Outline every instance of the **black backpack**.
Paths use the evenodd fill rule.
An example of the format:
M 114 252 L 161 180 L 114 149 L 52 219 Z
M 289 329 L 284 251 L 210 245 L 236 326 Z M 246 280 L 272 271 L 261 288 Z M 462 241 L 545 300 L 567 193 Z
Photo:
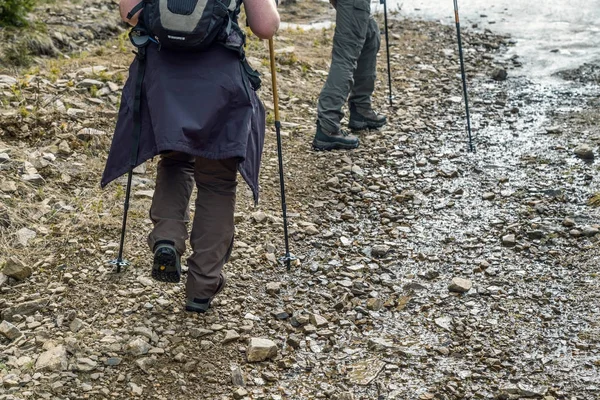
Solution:
M 224 43 L 230 35 L 234 34 L 240 38 L 236 44 L 243 47 L 245 40 L 244 32 L 238 27 L 237 20 L 241 5 L 241 0 L 141 0 L 129 13 L 127 18 L 131 19 L 138 11 L 143 9 L 137 26 L 132 33 L 139 36 L 138 42 L 147 34 L 150 40 L 167 49 L 186 51 L 200 51 L 205 49 L 216 42 Z M 139 47 L 138 43 L 133 44 Z

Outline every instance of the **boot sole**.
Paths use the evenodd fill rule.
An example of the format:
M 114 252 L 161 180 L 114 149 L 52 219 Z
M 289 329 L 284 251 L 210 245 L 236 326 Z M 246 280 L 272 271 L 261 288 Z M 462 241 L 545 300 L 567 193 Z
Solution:
M 358 130 L 373 129 L 377 129 L 382 127 L 386 125 L 387 121 L 379 123 L 357 122 L 350 122 L 348 126 L 349 128 L 350 129 L 355 131 Z
M 169 283 L 180 283 L 181 271 L 177 264 L 177 255 L 174 250 L 166 248 L 156 250 L 158 254 L 155 253 L 154 261 L 152 271 L 152 278 L 158 281 Z
M 313 148 L 316 150 L 326 150 L 326 151 L 338 149 L 353 149 L 358 148 L 359 144 L 358 142 L 353 144 L 347 144 L 336 142 L 327 142 L 315 140 L 314 142 L 313 140 Z

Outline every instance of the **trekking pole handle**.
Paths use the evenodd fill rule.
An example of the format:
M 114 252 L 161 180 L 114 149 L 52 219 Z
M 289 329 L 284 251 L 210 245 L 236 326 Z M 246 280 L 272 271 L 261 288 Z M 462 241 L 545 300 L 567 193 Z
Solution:
M 279 110 L 277 90 L 276 70 L 275 61 L 275 57 L 273 40 L 271 37 L 269 40 L 270 62 L 271 69 L 272 85 L 273 96 L 274 106 L 275 121 L 279 121 Z

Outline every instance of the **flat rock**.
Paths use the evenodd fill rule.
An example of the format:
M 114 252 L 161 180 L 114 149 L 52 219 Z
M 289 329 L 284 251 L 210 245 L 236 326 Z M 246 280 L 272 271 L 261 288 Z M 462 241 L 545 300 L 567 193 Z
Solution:
M 126 351 L 131 354 L 135 356 L 138 356 L 143 355 L 148 353 L 151 347 L 149 343 L 144 340 L 140 338 L 136 338 L 129 342 L 126 346 Z
M 25 302 L 9 308 L 3 310 L 1 314 L 2 319 L 9 321 L 12 321 L 15 315 L 20 315 L 25 316 L 34 314 L 36 312 L 41 310 L 48 304 L 49 300 L 45 298 L 41 299 L 35 300 L 29 302 Z
M 390 248 L 389 246 L 385 245 L 376 245 L 372 247 L 371 254 L 374 257 L 383 257 L 389 252 Z
M 240 338 L 240 334 L 234 330 L 229 330 L 225 331 L 225 337 L 222 342 L 223 344 L 227 344 L 238 340 Z
M 272 358 L 277 354 L 278 350 L 277 346 L 272 340 L 261 338 L 251 338 L 247 350 L 247 358 L 248 362 L 260 362 Z
M 24 280 L 32 275 L 32 269 L 28 266 L 25 265 L 22 261 L 15 257 L 10 257 L 7 261 L 5 266 L 2 272 L 6 275 L 17 280 Z
M 68 364 L 66 348 L 62 345 L 57 346 L 52 348 L 41 354 L 38 358 L 35 365 L 35 369 L 38 371 L 52 372 L 57 371 L 63 371 L 67 369 L 67 362 Z
M 444 329 L 449 331 L 451 330 L 452 322 L 453 321 L 452 317 L 442 317 L 435 319 L 435 324 L 440 327 Z
M 10 340 L 12 340 L 16 339 L 22 335 L 21 331 L 15 326 L 9 322 L 7 321 L 4 321 L 0 322 L 0 335 L 2 335 Z
M 468 292 L 472 287 L 472 283 L 470 280 L 457 277 L 456 277 L 454 278 L 453 278 L 451 283 L 448 288 L 450 292 L 464 293 Z
M 44 179 L 43 178 L 40 174 L 35 173 L 33 174 L 25 174 L 21 176 L 21 178 L 24 182 L 29 183 L 33 185 L 40 185 L 44 183 Z
M 509 234 L 502 237 L 502 245 L 506 247 L 512 247 L 516 245 L 516 238 L 514 234 Z
M 281 282 L 269 282 L 268 284 L 267 282 L 266 289 L 267 293 L 274 295 L 280 293 L 282 284 Z
M 25 227 L 17 231 L 16 235 L 16 239 L 17 243 L 18 244 L 24 247 L 28 246 L 30 240 L 34 239 L 37 235 L 37 233 L 36 232 Z
M 590 160 L 594 159 L 594 153 L 592 147 L 586 144 L 581 144 L 574 149 L 574 154 L 578 157 L 585 160 Z
M 13 193 L 17 191 L 18 190 L 17 186 L 15 182 L 10 180 L 8 180 L 0 182 L 0 191 L 6 193 Z
M 384 361 L 377 359 L 370 359 L 357 362 L 352 365 L 347 375 L 348 380 L 353 384 L 364 386 L 369 385 L 379 374 L 382 371 L 386 364 Z
M 325 318 L 318 314 L 310 314 L 309 320 L 311 324 L 319 328 L 323 327 L 328 326 L 329 322 Z

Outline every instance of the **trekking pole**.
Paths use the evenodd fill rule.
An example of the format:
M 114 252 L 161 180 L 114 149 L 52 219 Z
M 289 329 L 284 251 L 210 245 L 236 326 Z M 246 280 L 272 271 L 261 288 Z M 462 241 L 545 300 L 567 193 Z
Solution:
M 297 259 L 292 255 L 290 254 L 289 247 L 287 216 L 285 194 L 285 190 L 283 168 L 282 148 L 281 139 L 281 124 L 279 118 L 279 112 L 277 86 L 275 61 L 273 40 L 272 37 L 269 41 L 270 61 L 272 80 L 272 87 L 274 104 L 275 122 L 277 141 L 277 145 L 279 169 L 281 199 L 283 219 L 284 229 L 285 251 L 285 256 L 279 259 L 286 264 L 288 272 L 291 268 L 291 261 Z
M 123 259 L 124 242 L 127 220 L 129 205 L 130 195 L 132 182 L 133 168 L 130 168 L 128 175 L 127 184 L 122 223 L 122 227 L 121 231 L 119 251 L 117 259 L 111 260 L 109 264 L 116 265 L 117 269 L 117 273 L 121 273 L 121 268 L 130 265 L 129 261 Z
M 466 113 L 467 124 L 467 128 L 469 141 L 469 151 L 474 152 L 475 150 L 473 146 L 471 131 L 470 116 L 468 102 L 468 97 L 465 72 L 463 56 L 462 45 L 460 31 L 460 27 L 458 7 L 458 0 L 453 0 L 454 2 L 455 17 L 457 33 L 459 53 L 462 79 Z
M 139 146 L 141 134 L 141 108 L 142 86 L 146 68 L 146 58 L 145 46 L 148 44 L 147 37 L 136 30 L 137 27 L 130 31 L 130 38 L 138 50 L 135 54 L 138 61 L 137 77 L 135 83 L 135 91 L 133 109 L 133 137 L 128 175 L 121 232 L 119 251 L 117 259 L 111 260 L 109 263 L 117 267 L 117 273 L 121 273 L 121 268 L 130 265 L 129 261 L 123 259 L 124 244 L 130 198 L 132 183 L 133 171 L 137 164 Z
M 390 61 L 389 41 L 388 30 L 387 7 L 387 0 L 380 0 L 380 4 L 383 4 L 384 8 L 384 20 L 385 30 L 386 48 L 387 62 L 388 78 L 389 94 L 389 98 L 390 106 L 393 106 L 392 97 L 393 99 L 392 92 L 391 74 Z

